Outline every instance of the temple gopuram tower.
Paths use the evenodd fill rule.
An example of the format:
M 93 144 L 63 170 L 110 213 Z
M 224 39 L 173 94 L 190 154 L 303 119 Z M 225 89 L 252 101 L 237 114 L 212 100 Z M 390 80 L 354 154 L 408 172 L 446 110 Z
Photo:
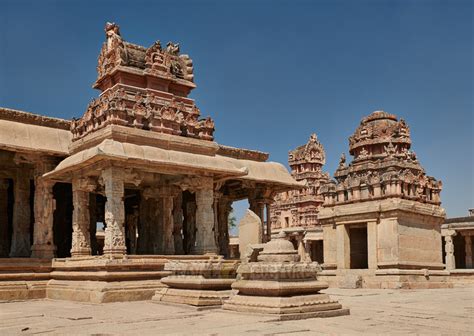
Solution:
M 376 111 L 361 120 L 360 125 L 349 139 L 349 152 L 354 158 L 348 165 L 344 154 L 334 175 L 336 181 L 331 181 L 321 188 L 321 193 L 324 197 L 324 203 L 318 217 L 323 228 L 324 244 L 324 264 L 327 275 L 338 277 L 339 285 L 348 279 L 354 281 L 354 286 L 397 288 L 419 286 L 444 286 L 442 255 L 440 228 L 446 214 L 440 206 L 440 192 L 443 184 L 434 178 L 426 175 L 414 152 L 410 150 L 411 144 L 410 131 L 406 121 L 384 111 Z
M 291 170 L 291 174 L 293 178 L 304 185 L 306 187 L 277 194 L 274 199 L 271 216 L 273 232 L 277 232 L 283 228 L 287 233 L 295 242 L 304 240 L 305 248 L 312 260 L 322 262 L 322 232 L 317 219 L 318 212 L 324 201 L 323 197 L 319 193 L 321 185 L 329 182 L 329 174 L 322 171 L 322 168 L 325 163 L 325 150 L 315 134 L 312 134 L 307 143 L 289 152 L 288 161 Z

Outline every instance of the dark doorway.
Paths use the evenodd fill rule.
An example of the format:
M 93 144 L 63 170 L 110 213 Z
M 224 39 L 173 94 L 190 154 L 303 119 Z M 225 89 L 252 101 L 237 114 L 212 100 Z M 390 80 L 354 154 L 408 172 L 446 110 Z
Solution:
M 72 244 L 72 214 L 73 210 L 72 195 L 72 188 L 71 184 L 65 183 L 56 183 L 53 189 L 54 198 L 56 202 L 56 208 L 53 217 L 53 229 L 54 243 L 57 249 L 55 254 L 59 258 L 69 257 L 71 256 L 70 252 Z
M 323 253 L 324 245 L 323 240 L 316 240 L 310 242 L 311 246 L 311 250 L 310 251 L 311 255 L 311 260 L 320 263 L 318 264 L 323 264 L 324 260 L 324 251 Z
M 350 269 L 368 269 L 368 257 L 367 234 L 367 226 L 363 227 L 349 227 L 350 251 Z
M 466 267 L 466 260 L 465 241 L 465 237 L 459 234 L 458 234 L 454 237 L 453 241 L 454 245 L 455 267 L 458 269 L 465 269 Z

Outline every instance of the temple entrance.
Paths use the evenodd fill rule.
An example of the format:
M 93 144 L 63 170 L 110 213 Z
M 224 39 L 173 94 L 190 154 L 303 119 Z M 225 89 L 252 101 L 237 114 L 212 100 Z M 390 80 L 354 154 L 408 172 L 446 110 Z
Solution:
M 368 269 L 368 255 L 367 232 L 367 225 L 363 225 L 365 226 L 349 227 L 350 253 L 350 269 Z
M 54 198 L 56 202 L 56 208 L 53 215 L 53 237 L 56 248 L 56 256 L 59 258 L 71 257 L 72 233 L 72 214 L 73 210 L 72 197 L 72 186 L 68 183 L 56 183 L 53 189 Z
M 324 262 L 324 254 L 323 252 L 324 248 L 324 244 L 323 240 L 312 240 L 314 241 L 310 241 L 310 254 L 311 260 L 320 263 L 318 264 L 323 264 Z

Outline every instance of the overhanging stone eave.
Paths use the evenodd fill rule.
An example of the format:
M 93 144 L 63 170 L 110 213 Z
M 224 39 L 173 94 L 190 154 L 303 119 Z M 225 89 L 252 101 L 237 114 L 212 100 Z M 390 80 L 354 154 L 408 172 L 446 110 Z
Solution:
M 43 175 L 45 178 L 55 180 L 70 180 L 71 173 L 79 171 L 86 171 L 88 167 L 102 163 L 122 166 L 125 168 L 134 168 L 145 171 L 169 174 L 174 174 L 197 175 L 203 174 L 212 175 L 215 179 L 222 180 L 233 178 L 239 178 L 247 174 L 247 169 L 239 167 L 231 167 L 227 162 L 219 162 L 218 158 L 210 156 L 172 151 L 168 151 L 163 149 L 143 146 L 121 143 L 108 139 L 97 146 L 79 152 L 63 160 L 54 170 Z M 125 147 L 130 147 L 139 151 L 146 150 L 170 157 L 153 159 L 149 157 L 141 157 L 126 154 L 126 150 L 112 153 L 117 145 L 119 149 Z M 116 146 L 110 151 L 106 147 L 112 147 Z M 175 159 L 180 156 L 184 157 L 180 160 Z

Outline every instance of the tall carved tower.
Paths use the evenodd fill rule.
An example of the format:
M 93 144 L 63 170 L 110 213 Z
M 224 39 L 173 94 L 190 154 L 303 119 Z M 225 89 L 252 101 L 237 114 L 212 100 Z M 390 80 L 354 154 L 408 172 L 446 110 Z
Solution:
M 168 42 L 164 49 L 159 40 L 148 48 L 124 41 L 121 36 L 119 26 L 114 23 L 107 23 L 105 28 L 106 40 L 103 45 L 99 56 L 97 69 L 98 77 L 93 87 L 102 92 L 99 98 L 93 100 L 89 105 L 85 114 L 81 119 L 72 121 L 71 129 L 74 143 L 89 134 L 104 128 L 108 125 L 120 125 L 160 133 L 190 137 L 205 140 L 213 140 L 214 123 L 211 118 L 200 119 L 200 112 L 193 100 L 187 97 L 194 87 L 193 62 L 188 55 L 180 54 L 179 44 Z
M 291 168 L 291 174 L 296 181 L 305 183 L 305 188 L 277 194 L 272 209 L 272 226 L 276 229 L 292 227 L 313 227 L 317 225 L 317 216 L 319 209 L 323 203 L 323 199 L 319 192 L 321 184 L 329 182 L 329 174 L 322 171 L 322 168 L 325 163 L 325 152 L 323 147 L 317 138 L 316 134 L 312 134 L 306 144 L 298 147 L 290 152 L 288 161 Z

